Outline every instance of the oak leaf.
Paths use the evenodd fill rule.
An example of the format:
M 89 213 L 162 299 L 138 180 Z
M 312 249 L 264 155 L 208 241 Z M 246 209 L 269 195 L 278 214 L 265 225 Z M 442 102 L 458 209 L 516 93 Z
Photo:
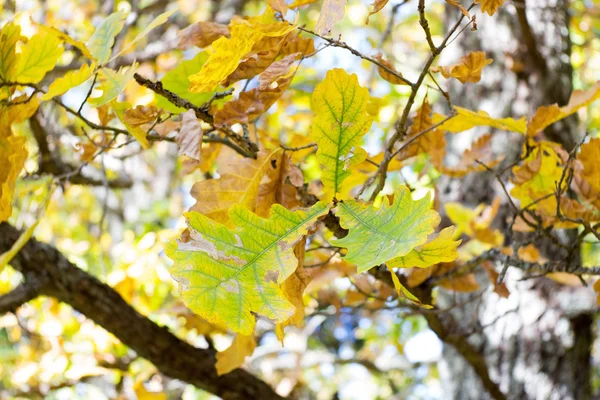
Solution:
M 153 122 L 157 119 L 160 114 L 160 110 L 153 106 L 147 106 L 139 105 L 134 108 L 126 110 L 124 114 L 124 122 L 132 126 L 138 126 Z
M 450 262 L 455 260 L 459 256 L 456 250 L 462 241 L 453 239 L 454 233 L 454 227 L 449 227 L 444 229 L 438 234 L 433 237 L 426 243 L 413 249 L 406 255 L 392 259 L 386 262 L 388 266 L 396 268 L 410 268 L 414 267 L 421 268 L 425 268 L 443 262 Z
M 95 64 L 83 64 L 78 70 L 70 71 L 53 81 L 50 85 L 47 92 L 41 98 L 41 100 L 46 101 L 63 94 L 69 90 L 87 81 L 92 75 L 95 68 Z
M 336 214 L 340 219 L 340 225 L 349 231 L 346 237 L 331 241 L 332 245 L 347 248 L 348 252 L 344 259 L 357 265 L 359 273 L 366 271 L 375 265 L 379 265 L 395 258 L 405 256 L 416 247 L 426 243 L 428 237 L 441 220 L 438 213 L 431 209 L 429 194 L 419 200 L 413 200 L 410 191 L 406 186 L 399 185 L 394 194 L 394 201 L 391 205 L 389 198 L 384 195 L 382 204 L 378 209 L 370 204 L 361 203 L 354 200 L 348 200 L 340 203 Z
M 458 133 L 472 128 L 478 126 L 487 126 L 503 130 L 511 131 L 525 134 L 527 129 L 527 123 L 524 117 L 518 120 L 511 118 L 492 118 L 489 114 L 482 110 L 476 112 L 460 107 L 454 106 L 456 114 L 446 121 L 441 124 L 437 129 L 448 131 L 452 133 Z M 433 114 L 433 123 L 440 123 L 447 117 L 437 114 Z
M 382 67 L 378 66 L 378 72 L 381 77 L 388 82 L 393 84 L 400 85 L 406 85 L 408 84 L 397 76 L 391 73 Z M 384 59 L 380 52 L 374 58 L 390 70 L 394 72 L 401 77 L 403 75 L 399 72 L 398 72 L 392 63 Z
M 178 48 L 184 50 L 193 45 L 202 48 L 210 46 L 213 42 L 222 37 L 230 37 L 228 25 L 207 21 L 203 21 L 201 22 L 197 22 L 180 31 L 177 35 L 178 37 Z
M 309 135 L 318 145 L 317 160 L 324 168 L 321 179 L 327 192 L 334 196 L 342 191 L 342 183 L 351 174 L 350 167 L 363 161 L 366 157 L 366 152 L 360 147 L 362 138 L 368 131 L 372 123 L 372 118 L 367 113 L 369 94 L 368 90 L 359 85 L 356 74 L 349 75 L 341 68 L 328 71 L 324 81 L 317 85 L 312 97 L 312 108 L 316 115 L 311 126 Z
M 377 13 L 383 9 L 387 4 L 389 0 L 376 0 L 372 3 L 373 9 L 373 10 L 369 12 L 369 13 L 365 21 L 365 24 L 369 24 L 369 17 Z
M 490 59 L 486 59 L 484 52 L 472 52 L 461 58 L 458 63 L 448 66 L 443 66 L 432 68 L 432 72 L 441 72 L 444 77 L 448 78 L 452 77 L 458 79 L 462 84 L 469 82 L 475 83 L 480 81 L 483 68 L 494 61 Z
M 484 12 L 488 13 L 488 15 L 492 16 L 493 14 L 497 12 L 498 8 L 502 6 L 505 0 L 475 0 L 475 4 L 480 4 L 480 8 L 482 12 Z
M 88 49 L 100 66 L 104 65 L 110 58 L 116 35 L 123 29 L 127 15 L 124 11 L 118 11 L 110 15 L 102 21 L 88 41 L 87 46 Z
M 53 69 L 64 50 L 61 44 L 61 40 L 52 34 L 44 32 L 32 36 L 28 41 L 20 55 L 18 64 L 15 73 L 15 80 L 19 82 L 38 83 L 43 79 L 47 72 Z
M 196 116 L 194 110 L 190 110 L 182 114 L 182 124 L 176 137 L 176 141 L 178 145 L 178 154 L 186 156 L 191 158 L 200 163 L 203 133 L 201 122 Z
M 279 205 L 272 205 L 269 219 L 261 218 L 238 203 L 229 209 L 229 216 L 235 227 L 231 229 L 197 212 L 186 213 L 190 236 L 189 242 L 176 241 L 168 244 L 165 251 L 174 262 L 170 273 L 179 283 L 179 290 L 186 305 L 193 311 L 212 323 L 223 324 L 235 332 L 249 336 L 254 330 L 256 316 L 278 323 L 285 321 L 295 313 L 294 307 L 285 297 L 280 286 L 297 268 L 297 261 L 292 248 L 328 209 L 324 203 L 317 203 L 309 209 L 292 212 Z

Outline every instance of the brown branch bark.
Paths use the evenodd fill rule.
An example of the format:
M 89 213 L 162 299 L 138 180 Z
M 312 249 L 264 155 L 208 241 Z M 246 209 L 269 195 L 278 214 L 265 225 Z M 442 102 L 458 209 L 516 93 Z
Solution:
M 265 399 L 282 399 L 268 384 L 243 370 L 238 369 L 226 375 L 218 376 L 215 369 L 215 350 L 196 348 L 179 339 L 163 327 L 159 326 L 139 313 L 132 307 L 113 289 L 74 265 L 54 247 L 31 239 L 11 262 L 12 266 L 24 274 L 26 284 L 34 280 L 48 283 L 39 287 L 39 294 L 50 296 L 70 305 L 114 335 L 138 354 L 151 362 L 165 375 L 187 382 L 227 400 Z M 7 223 L 0 223 L 0 253 L 9 249 L 19 236 L 20 232 Z M 20 289 L 12 298 L 26 301 L 36 296 L 27 293 L 26 289 Z M 19 301 L 6 299 L 8 305 L 15 305 Z
M 10 292 L 4 295 L 0 296 L 0 314 L 4 314 L 10 312 L 14 312 L 22 305 L 34 299 L 40 295 L 41 281 L 29 281 L 21 284 Z

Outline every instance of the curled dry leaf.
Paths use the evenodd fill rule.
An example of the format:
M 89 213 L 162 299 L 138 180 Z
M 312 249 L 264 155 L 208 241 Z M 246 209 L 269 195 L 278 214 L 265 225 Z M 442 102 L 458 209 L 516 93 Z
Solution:
M 444 77 L 448 78 L 452 77 L 457 79 L 463 84 L 468 82 L 475 83 L 480 81 L 483 68 L 487 65 L 491 64 L 494 60 L 490 59 L 486 59 L 485 52 L 472 52 L 460 59 L 458 63 L 448 66 L 442 66 L 431 68 L 432 72 L 441 72 Z
M 399 77 L 391 73 L 382 67 L 378 66 L 378 72 L 381 77 L 388 82 L 393 84 L 402 85 L 406 85 L 407 83 L 399 78 Z M 397 71 L 392 63 L 388 61 L 383 58 L 381 53 L 380 53 L 373 57 L 383 65 L 401 77 L 403 75 Z
M 196 46 L 200 48 L 204 48 L 210 46 L 213 42 L 222 37 L 230 37 L 229 30 L 227 25 L 206 21 L 202 21 L 193 24 L 177 33 L 178 39 L 178 48 L 184 50 L 192 46 Z
M 293 73 L 290 73 L 290 68 L 293 63 L 299 56 L 299 54 L 294 54 L 284 57 L 283 59 L 273 63 L 259 76 L 259 87 L 240 94 L 239 98 L 226 103 L 223 108 L 214 113 L 214 122 L 216 126 L 232 125 L 236 123 L 247 123 L 253 121 L 266 111 L 278 100 L 288 87 L 293 77 Z
M 388 0 L 375 0 L 372 4 L 373 8 L 374 9 L 370 12 L 365 21 L 365 24 L 369 24 L 369 17 L 377 13 L 385 7 L 385 6 L 388 2 Z
M 183 114 L 181 127 L 176 137 L 176 141 L 179 147 L 178 154 L 187 156 L 199 162 L 200 159 L 203 135 L 203 131 L 201 126 L 201 122 L 196 116 L 193 110 L 190 110 Z
M 490 168 L 494 167 L 502 161 L 503 157 L 493 157 L 490 146 L 491 140 L 491 134 L 486 134 L 477 139 L 472 145 L 470 149 L 466 150 L 460 158 L 459 163 L 453 166 L 447 166 L 443 164 L 443 159 L 436 158 L 432 158 L 432 162 L 436 168 L 443 174 L 456 178 L 461 177 L 473 172 L 480 172 L 486 170 L 486 166 Z
M 123 117 L 124 122 L 132 126 L 139 126 L 147 123 L 154 122 L 161 113 L 159 109 L 153 106 L 147 106 L 139 105 L 134 108 L 126 110 Z
M 316 24 L 315 30 L 317 34 L 324 35 L 329 35 L 334 26 L 344 17 L 345 11 L 345 7 L 347 0 L 324 0 L 319 17 Z

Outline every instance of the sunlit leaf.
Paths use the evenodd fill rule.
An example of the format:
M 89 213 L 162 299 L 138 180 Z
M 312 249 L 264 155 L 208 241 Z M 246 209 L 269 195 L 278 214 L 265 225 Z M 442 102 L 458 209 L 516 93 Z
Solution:
M 97 97 L 91 97 L 88 102 L 95 107 L 99 107 L 115 99 L 125 88 L 128 82 L 132 80 L 137 67 L 137 64 L 129 67 L 122 67 L 117 71 L 107 68 L 103 68 L 99 70 L 98 77 L 100 83 L 96 89 L 102 90 L 102 94 Z
M 457 79 L 462 83 L 470 82 L 475 83 L 480 81 L 483 68 L 487 65 L 491 64 L 494 60 L 488 59 L 487 60 L 484 52 L 472 52 L 461 58 L 458 63 L 448 66 L 443 66 L 432 68 L 432 72 L 441 72 L 444 77 L 448 78 L 452 77 Z
M 341 202 L 336 213 L 340 218 L 340 225 L 349 231 L 345 238 L 330 241 L 336 246 L 348 248 L 348 252 L 344 259 L 357 265 L 359 273 L 398 257 L 405 256 L 416 247 L 426 243 L 428 237 L 439 223 L 440 219 L 439 215 L 431 209 L 429 194 L 418 201 L 413 200 L 409 188 L 401 185 L 395 191 L 393 205 L 387 196 L 383 196 L 383 202 L 379 209 L 372 205 L 351 200 Z
M 256 341 L 253 335 L 245 335 L 237 334 L 229 348 L 217 353 L 216 358 L 216 363 L 215 367 L 218 375 L 226 374 L 242 366 L 246 358 L 247 357 L 252 355 L 256 346 Z
M 399 268 L 413 268 L 411 267 L 425 268 L 443 262 L 450 262 L 455 260 L 458 256 L 456 250 L 462 241 L 453 239 L 454 233 L 454 227 L 449 227 L 444 229 L 437 235 L 426 243 L 413 249 L 409 253 L 404 256 L 392 259 L 386 262 L 387 266 Z
M 326 189 L 334 195 L 342 191 L 342 182 L 351 174 L 350 167 L 364 160 L 366 156 L 365 151 L 360 147 L 362 139 L 369 129 L 372 123 L 372 119 L 367 113 L 367 106 L 369 99 L 369 93 L 367 89 L 361 87 L 355 74 L 350 75 L 341 68 L 328 71 L 324 81 L 317 85 L 312 97 L 312 108 L 316 116 L 311 125 L 310 135 L 318 145 L 317 160 L 324 168 L 321 179 Z
M 470 129 L 477 126 L 487 126 L 503 130 L 511 131 L 525 134 L 527 130 L 527 122 L 524 117 L 518 120 L 511 118 L 492 118 L 489 114 L 482 110 L 475 112 L 461 107 L 455 106 L 456 115 L 441 124 L 438 129 L 456 133 Z M 433 123 L 439 123 L 447 117 L 437 114 L 433 114 Z
M 343 19 L 345 12 L 345 7 L 348 0 L 324 0 L 315 28 L 315 32 L 321 35 L 329 35 L 334 26 Z
M 272 206 L 269 219 L 263 219 L 240 205 L 234 205 L 228 213 L 236 228 L 231 229 L 206 217 L 200 213 L 192 212 L 186 214 L 190 233 L 190 242 L 170 242 L 166 249 L 167 255 L 176 262 L 171 268 L 171 273 L 179 283 L 183 300 L 190 309 L 213 323 L 223 323 L 234 331 L 249 336 L 254 330 L 255 314 L 279 324 L 294 314 L 294 308 L 285 298 L 280 286 L 296 269 L 297 263 L 292 247 L 303 237 L 318 218 L 327 212 L 327 205 L 318 203 L 309 209 L 292 212 L 279 205 Z
M 47 92 L 40 99 L 46 101 L 58 96 L 59 96 L 65 93 L 69 90 L 80 85 L 89 79 L 92 75 L 95 68 L 95 64 L 90 65 L 84 64 L 77 70 L 69 71 L 64 75 L 56 79 L 49 87 Z
M 18 65 L 15 72 L 16 80 L 20 82 L 35 83 L 41 81 L 48 71 L 52 70 L 64 50 L 61 44 L 61 40 L 49 33 L 38 33 L 28 40 L 27 44 L 20 56 Z

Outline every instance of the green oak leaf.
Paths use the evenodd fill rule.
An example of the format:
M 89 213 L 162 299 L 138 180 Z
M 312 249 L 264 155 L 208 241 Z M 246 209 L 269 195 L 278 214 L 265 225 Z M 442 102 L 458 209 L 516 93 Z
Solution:
M 345 260 L 357 265 L 359 273 L 366 271 L 374 266 L 382 264 L 389 260 L 406 255 L 416 247 L 426 243 L 428 236 L 440 222 L 440 218 L 437 212 L 430 208 L 430 195 L 416 201 L 412 199 L 410 190 L 406 186 L 402 185 L 395 191 L 393 205 L 387 196 L 383 196 L 383 204 L 378 208 L 369 203 L 365 203 L 349 200 L 339 203 L 336 215 L 340 217 L 340 223 L 342 227 L 349 230 L 348 235 L 341 239 L 330 241 L 333 245 L 349 249 Z
M 295 313 L 294 307 L 286 298 L 279 285 L 297 269 L 298 263 L 292 248 L 305 235 L 319 217 L 328 212 L 326 204 L 320 202 L 307 209 L 290 211 L 280 205 L 272 205 L 269 219 L 262 218 L 240 205 L 234 205 L 229 212 L 229 217 L 236 227 L 231 229 L 197 212 L 186 213 L 190 236 L 188 243 L 177 240 L 168 244 L 165 251 L 174 262 L 170 273 L 178 281 L 180 292 L 185 303 L 191 310 L 213 324 L 221 324 L 243 335 L 252 335 L 257 315 L 279 323 L 285 321 Z
M 316 154 L 317 160 L 324 168 L 321 179 L 325 187 L 328 198 L 342 192 L 342 182 L 351 174 L 350 167 L 363 161 L 367 154 L 361 147 L 362 138 L 368 131 L 372 123 L 372 119 L 367 113 L 367 105 L 370 99 L 368 89 L 360 87 L 356 74 L 349 75 L 342 69 L 331 69 L 327 74 L 323 82 L 317 85 L 312 97 L 312 108 L 316 115 L 311 126 L 310 135 L 319 146 Z

